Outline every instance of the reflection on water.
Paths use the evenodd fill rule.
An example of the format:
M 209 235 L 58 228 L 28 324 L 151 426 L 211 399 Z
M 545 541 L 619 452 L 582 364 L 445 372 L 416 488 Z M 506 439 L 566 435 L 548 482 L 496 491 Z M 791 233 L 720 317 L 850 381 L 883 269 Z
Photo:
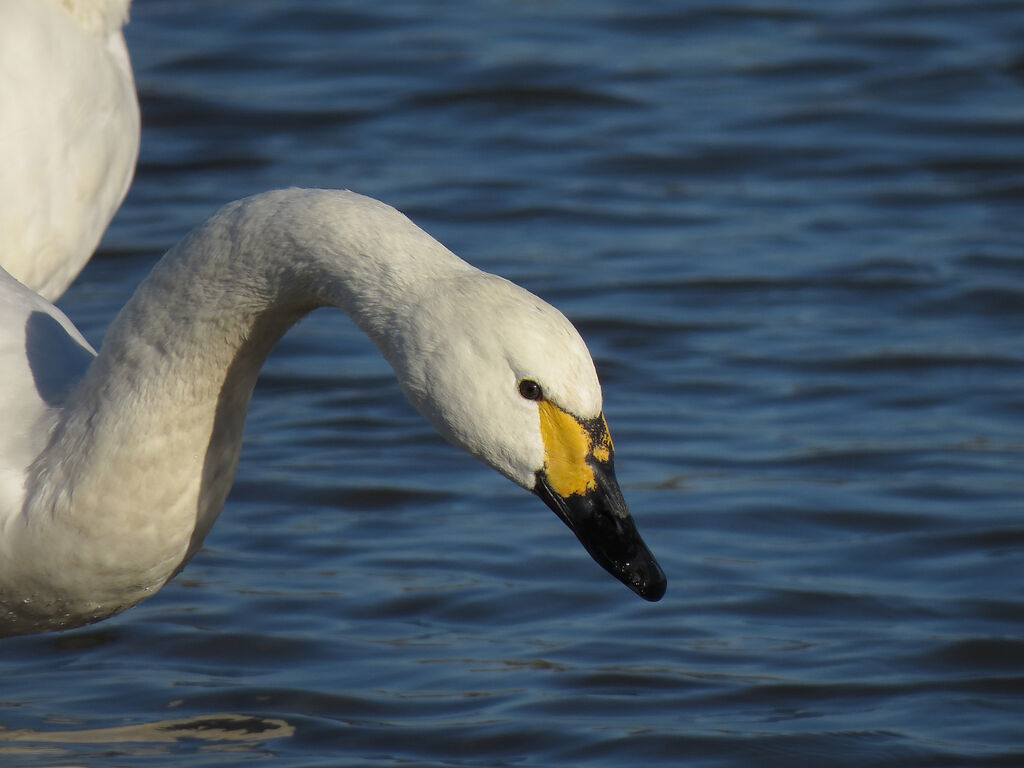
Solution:
M 156 745 L 187 741 L 218 742 L 223 744 L 215 748 L 235 753 L 243 751 L 241 744 L 259 745 L 269 740 L 287 738 L 293 735 L 295 729 L 283 720 L 233 714 L 217 714 L 111 727 L 80 730 L 42 730 L 22 729 L 6 731 L 0 728 L 0 755 L 37 755 L 60 756 L 68 752 L 51 745 L 117 745 L 118 755 L 148 757 L 154 755 Z

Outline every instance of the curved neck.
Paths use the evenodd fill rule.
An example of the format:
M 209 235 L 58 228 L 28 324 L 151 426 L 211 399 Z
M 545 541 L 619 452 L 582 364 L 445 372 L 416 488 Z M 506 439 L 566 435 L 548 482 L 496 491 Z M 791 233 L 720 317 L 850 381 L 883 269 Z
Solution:
M 316 307 L 333 304 L 345 310 L 390 360 L 396 351 L 389 346 L 397 313 L 429 289 L 429 284 L 473 269 L 388 206 L 350 193 L 290 189 L 232 203 L 183 240 L 164 257 L 110 326 L 100 351 L 80 385 L 72 392 L 47 447 L 30 468 L 24 514 L 27 525 L 17 551 L 24 562 L 43 563 L 39 583 L 58 584 L 62 601 L 88 600 L 96 605 L 89 610 L 108 615 L 141 600 L 171 577 L 194 553 L 219 513 L 235 475 L 246 413 L 258 372 L 274 344 L 294 322 Z M 115 605 L 129 585 L 135 592 L 128 603 Z M 68 532 L 66 538 L 54 537 L 54 529 Z M 100 586 L 92 574 L 102 574 Z

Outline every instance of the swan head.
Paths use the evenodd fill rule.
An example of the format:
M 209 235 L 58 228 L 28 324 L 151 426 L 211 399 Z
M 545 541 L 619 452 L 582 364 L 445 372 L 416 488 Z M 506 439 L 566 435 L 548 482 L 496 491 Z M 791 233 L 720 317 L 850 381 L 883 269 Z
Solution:
M 614 448 L 602 410 L 601 390 L 593 361 L 579 333 L 559 311 L 513 283 L 490 274 L 474 270 L 438 281 L 432 290 L 422 292 L 415 310 L 394 321 L 404 324 L 401 345 L 383 350 L 395 369 L 407 397 L 447 440 L 471 453 L 543 500 L 572 531 L 596 562 L 646 600 L 660 600 L 666 588 L 666 577 L 640 536 L 618 486 L 613 465 Z

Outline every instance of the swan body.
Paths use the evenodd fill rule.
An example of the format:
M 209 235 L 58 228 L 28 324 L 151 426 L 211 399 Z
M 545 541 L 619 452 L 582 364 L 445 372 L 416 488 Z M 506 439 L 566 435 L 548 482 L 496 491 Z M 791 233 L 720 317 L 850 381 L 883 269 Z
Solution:
M 453 254 L 392 207 L 349 192 L 296 189 L 266 193 L 227 205 L 166 254 L 112 322 L 97 355 L 60 311 L 6 275 L 0 274 L 0 410 L 13 427 L 0 441 L 0 636 L 68 628 L 98 620 L 126 609 L 155 592 L 190 560 L 223 507 L 237 467 L 245 416 L 259 369 L 277 340 L 302 316 L 319 306 L 339 306 L 370 337 L 393 368 L 406 396 L 444 436 L 543 499 L 574 532 L 597 561 L 640 595 L 656 601 L 665 590 L 665 577 L 638 534 L 615 480 L 599 384 L 590 355 L 574 327 L 557 310 L 511 282 L 476 269 Z
M 130 61 L 122 31 L 131 0 L 0 0 L 0 175 L 0 265 L 21 282 L 52 301 L 61 295 L 89 259 L 130 186 L 139 149 L 140 127 L 139 110 Z

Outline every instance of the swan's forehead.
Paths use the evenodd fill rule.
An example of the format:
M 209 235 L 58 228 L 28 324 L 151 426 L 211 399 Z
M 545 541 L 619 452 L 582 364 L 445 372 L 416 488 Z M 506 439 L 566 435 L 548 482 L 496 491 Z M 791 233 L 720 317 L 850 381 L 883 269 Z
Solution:
M 507 283 L 513 288 L 506 300 L 497 302 L 501 309 L 497 318 L 501 321 L 508 363 L 517 379 L 531 378 L 541 385 L 545 397 L 580 418 L 592 418 L 600 414 L 602 406 L 601 390 L 591 355 L 577 330 L 561 312 L 537 297 L 513 284 Z

